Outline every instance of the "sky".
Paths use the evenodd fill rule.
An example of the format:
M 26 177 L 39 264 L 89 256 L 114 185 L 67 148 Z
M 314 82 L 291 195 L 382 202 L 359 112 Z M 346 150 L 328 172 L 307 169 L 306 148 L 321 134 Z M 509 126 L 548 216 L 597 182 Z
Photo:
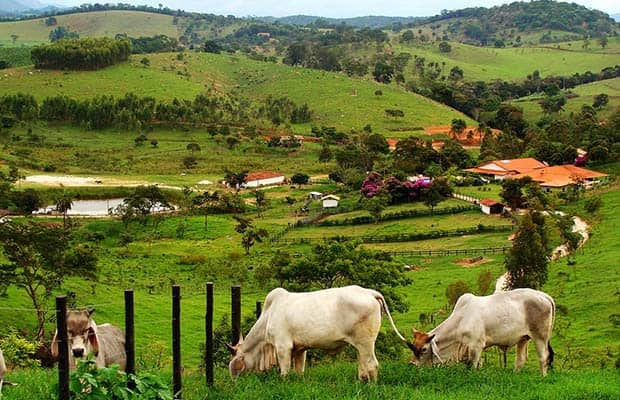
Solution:
M 234 15 L 239 17 L 254 16 L 273 16 L 278 17 L 301 14 L 306 15 L 340 18 L 370 15 L 397 16 L 430 16 L 439 14 L 442 9 L 453 10 L 469 7 L 483 6 L 488 7 L 511 2 L 499 0 L 445 0 L 439 1 L 417 0 L 391 0 L 387 1 L 367 0 L 294 0 L 290 1 L 282 0 L 178 0 L 172 1 L 158 0 L 124 0 L 123 3 L 138 4 L 146 4 L 157 7 L 160 3 L 172 9 L 178 9 L 223 15 Z M 573 2 L 611 14 L 620 13 L 620 0 L 571 0 Z M 80 0 L 41 0 L 42 2 L 66 6 L 77 6 L 88 1 Z M 107 1 L 98 1 L 104 3 Z

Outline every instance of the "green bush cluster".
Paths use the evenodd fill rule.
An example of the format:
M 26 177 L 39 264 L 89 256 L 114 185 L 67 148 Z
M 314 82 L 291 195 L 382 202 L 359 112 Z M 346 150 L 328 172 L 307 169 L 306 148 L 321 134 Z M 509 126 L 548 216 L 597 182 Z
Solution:
M 437 209 L 433 211 L 429 210 L 404 210 L 396 212 L 388 213 L 383 214 L 377 221 L 385 221 L 435 215 L 440 215 L 455 214 L 479 209 L 479 207 L 475 205 L 469 206 L 462 206 Z M 323 226 L 359 225 L 364 224 L 376 223 L 375 219 L 369 215 L 360 216 L 341 220 L 325 220 L 316 225 Z
M 117 40 L 106 38 L 87 38 L 83 39 L 70 39 L 60 40 L 54 43 L 34 47 L 31 52 L 31 56 L 36 68 L 49 69 L 94 70 L 104 68 L 108 66 L 128 60 L 131 50 L 131 43 L 126 39 Z

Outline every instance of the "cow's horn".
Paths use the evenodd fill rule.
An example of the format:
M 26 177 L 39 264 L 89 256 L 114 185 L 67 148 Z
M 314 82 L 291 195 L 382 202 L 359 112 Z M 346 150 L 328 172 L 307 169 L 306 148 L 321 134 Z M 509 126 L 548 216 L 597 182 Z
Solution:
M 237 344 L 241 344 L 244 340 L 243 334 L 241 332 L 240 335 L 239 340 Z
M 232 354 L 233 355 L 235 355 L 237 350 L 235 346 L 233 346 L 229 343 L 226 343 L 226 346 Z
M 416 327 L 413 327 L 412 330 L 412 332 L 414 335 L 419 332 L 419 331 L 414 328 Z

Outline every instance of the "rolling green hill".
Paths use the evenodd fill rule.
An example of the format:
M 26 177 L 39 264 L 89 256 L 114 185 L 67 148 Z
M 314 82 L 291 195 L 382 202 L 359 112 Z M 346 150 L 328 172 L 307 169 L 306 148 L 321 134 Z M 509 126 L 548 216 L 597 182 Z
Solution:
M 53 26 L 46 26 L 46 18 L 0 23 L 0 43 L 15 45 L 40 43 L 49 41 L 49 33 L 58 26 L 64 26 L 70 31 L 76 31 L 82 37 L 95 37 L 102 36 L 113 37 L 118 33 L 126 33 L 129 37 L 150 36 L 162 34 L 175 38 L 179 36 L 177 26 L 173 24 L 174 17 L 168 15 L 136 11 L 113 11 L 103 11 L 62 15 L 56 16 L 57 24 Z M 14 42 L 11 37 L 14 33 L 18 38 Z
M 598 111 L 599 118 L 605 119 L 613 113 L 620 105 L 620 78 L 611 79 L 578 86 L 569 92 L 577 97 L 570 96 L 564 108 L 564 113 L 578 112 L 583 105 L 592 105 L 595 96 L 603 93 L 609 95 L 609 103 Z M 527 120 L 533 122 L 537 121 L 544 115 L 539 103 L 542 97 L 538 96 L 530 96 L 525 98 L 516 100 L 512 102 L 516 106 L 521 107 L 524 111 L 524 115 Z
M 218 90 L 229 92 L 234 91 L 249 99 L 263 99 L 269 95 L 276 97 L 286 96 L 300 104 L 307 103 L 315 114 L 313 125 L 335 126 L 348 132 L 352 128 L 359 129 L 368 124 L 382 133 L 389 129 L 412 130 L 431 125 L 449 124 L 453 118 L 462 118 L 474 123 L 461 113 L 433 101 L 394 86 L 381 85 L 369 80 L 350 78 L 343 74 L 291 67 L 285 65 L 254 61 L 243 56 L 219 55 L 204 53 L 186 53 L 183 60 L 178 60 L 176 53 L 149 54 L 150 66 L 145 68 L 140 62 L 142 56 L 132 57 L 131 62 L 97 71 L 79 71 L 71 72 L 36 70 L 25 68 L 7 70 L 8 76 L 0 80 L 0 91 L 4 93 L 30 92 L 39 99 L 52 95 L 63 94 L 77 98 L 85 98 L 100 94 L 120 96 L 127 92 L 151 96 L 162 99 L 182 98 L 189 99 L 213 86 Z M 401 109 L 406 116 L 397 119 L 385 117 L 385 109 Z M 292 127 L 304 133 L 309 133 L 310 124 Z M 382 96 L 375 95 L 376 90 L 382 90 Z

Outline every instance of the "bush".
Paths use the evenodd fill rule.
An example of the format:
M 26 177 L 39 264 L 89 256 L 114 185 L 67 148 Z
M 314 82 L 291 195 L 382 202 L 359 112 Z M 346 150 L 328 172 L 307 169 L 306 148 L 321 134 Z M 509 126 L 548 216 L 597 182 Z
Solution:
M 471 292 L 469 285 L 465 281 L 459 280 L 448 285 L 446 289 L 446 296 L 448 300 L 450 307 L 454 306 L 458 300 L 463 294 Z
M 6 363 L 14 367 L 20 367 L 24 368 L 31 367 L 38 367 L 40 364 L 39 360 L 34 359 L 35 352 L 40 345 L 37 341 L 31 342 L 24 338 L 19 336 L 15 331 L 11 330 L 8 335 L 0 340 L 0 347 L 2 350 Z
M 140 376 L 128 375 L 119 370 L 119 366 L 115 366 L 108 368 L 97 368 L 94 360 L 89 359 L 78 362 L 77 370 L 71 374 L 70 384 L 71 398 L 75 400 L 118 399 L 133 400 L 173 400 L 171 389 L 165 384 L 161 380 L 158 376 L 150 374 L 145 374 Z M 128 389 L 128 381 L 133 382 L 135 389 Z
M 585 211 L 591 214 L 599 210 L 602 205 L 602 200 L 600 196 L 594 196 L 585 200 L 584 205 L 584 207 Z

